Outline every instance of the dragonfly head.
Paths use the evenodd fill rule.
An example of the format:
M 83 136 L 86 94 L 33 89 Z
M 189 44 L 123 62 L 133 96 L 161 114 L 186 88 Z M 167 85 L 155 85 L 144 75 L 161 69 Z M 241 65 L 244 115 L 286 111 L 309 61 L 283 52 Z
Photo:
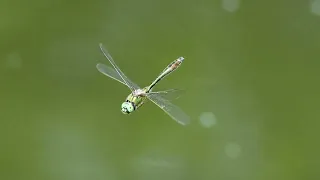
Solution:
M 121 106 L 121 110 L 124 114 L 128 114 L 134 111 L 134 107 L 132 103 L 128 102 L 123 102 Z

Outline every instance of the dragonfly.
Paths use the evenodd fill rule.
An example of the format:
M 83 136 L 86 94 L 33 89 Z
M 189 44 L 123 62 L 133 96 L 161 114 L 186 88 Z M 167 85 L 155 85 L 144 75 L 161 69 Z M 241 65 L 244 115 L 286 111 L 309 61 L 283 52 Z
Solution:
M 99 44 L 101 50 L 103 54 L 109 61 L 112 67 L 99 63 L 96 66 L 97 70 L 103 74 L 123 84 L 129 88 L 131 92 L 124 101 L 121 106 L 121 110 L 123 114 L 130 114 L 135 111 L 142 106 L 145 102 L 149 100 L 155 104 L 160 108 L 174 120 L 182 125 L 186 125 L 190 123 L 190 117 L 180 108 L 176 105 L 174 105 L 168 97 L 171 95 L 174 98 L 176 98 L 184 91 L 180 89 L 170 89 L 162 91 L 153 91 L 153 89 L 157 84 L 171 73 L 175 71 L 181 65 L 185 58 L 180 57 L 175 60 L 168 65 L 156 78 L 149 86 L 142 88 L 135 83 L 126 76 L 117 65 L 108 51 L 104 47 L 102 43 Z

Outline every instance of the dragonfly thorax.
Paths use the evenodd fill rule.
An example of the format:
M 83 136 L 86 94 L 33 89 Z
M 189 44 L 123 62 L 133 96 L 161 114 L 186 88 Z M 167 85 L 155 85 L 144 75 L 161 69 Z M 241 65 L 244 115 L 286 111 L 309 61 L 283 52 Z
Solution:
M 137 97 L 138 96 L 146 96 L 146 94 L 145 90 L 141 89 L 138 89 L 132 92 L 133 96 Z

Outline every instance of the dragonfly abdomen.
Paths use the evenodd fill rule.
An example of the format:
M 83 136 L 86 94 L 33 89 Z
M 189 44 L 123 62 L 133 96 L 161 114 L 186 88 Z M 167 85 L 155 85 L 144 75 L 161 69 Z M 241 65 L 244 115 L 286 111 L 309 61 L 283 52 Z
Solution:
M 150 90 L 161 80 L 168 75 L 174 71 L 180 66 L 184 59 L 183 57 L 179 57 L 179 58 L 170 63 L 162 72 L 152 83 L 149 87 Z
M 160 75 L 160 77 L 162 73 L 164 77 L 165 76 L 169 74 L 174 71 L 180 66 L 184 59 L 183 57 L 179 57 L 179 58 L 175 60 L 166 67 Z

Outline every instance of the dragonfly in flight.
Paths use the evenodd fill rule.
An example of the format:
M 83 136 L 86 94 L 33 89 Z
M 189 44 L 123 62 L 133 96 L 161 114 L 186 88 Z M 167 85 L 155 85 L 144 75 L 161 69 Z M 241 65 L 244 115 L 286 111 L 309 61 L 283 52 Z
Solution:
M 173 119 L 182 125 L 187 125 L 190 121 L 190 117 L 182 110 L 177 106 L 171 103 L 172 102 L 167 98 L 169 94 L 175 98 L 181 94 L 182 90 L 176 89 L 172 89 L 161 91 L 152 91 L 156 84 L 158 84 L 161 80 L 174 71 L 181 65 L 185 58 L 180 57 L 170 63 L 150 85 L 143 88 L 141 88 L 135 83 L 130 80 L 120 69 L 116 64 L 112 57 L 102 44 L 101 42 L 99 45 L 101 50 L 104 55 L 109 61 L 112 67 L 106 65 L 99 62 L 96 66 L 99 72 L 127 86 L 131 91 L 131 92 L 121 106 L 121 111 L 125 114 L 129 114 L 133 112 L 143 105 L 148 99 L 159 107 Z

